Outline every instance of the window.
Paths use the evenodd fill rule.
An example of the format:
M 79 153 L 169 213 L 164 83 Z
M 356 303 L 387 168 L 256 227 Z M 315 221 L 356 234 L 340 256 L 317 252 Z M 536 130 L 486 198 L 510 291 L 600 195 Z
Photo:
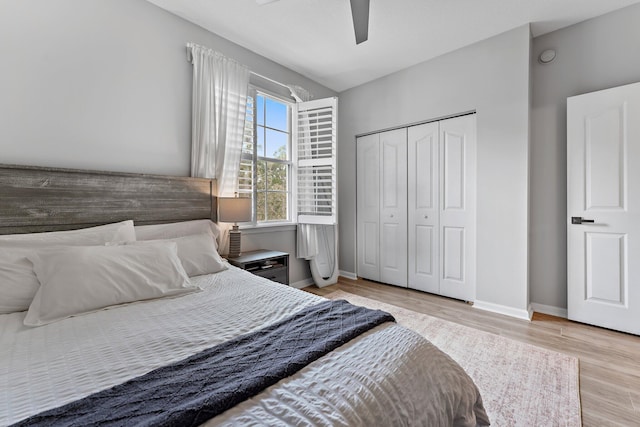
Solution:
M 290 103 L 251 88 L 248 96 L 244 138 L 238 186 L 240 197 L 253 197 L 253 223 L 287 222 L 292 220 L 291 207 L 292 203 L 291 190 L 292 185 L 291 124 L 292 107 Z
M 295 104 L 251 88 L 248 95 L 243 146 L 238 184 L 239 196 L 253 198 L 253 224 L 296 222 L 310 224 L 335 224 L 337 220 L 337 186 L 336 171 L 337 131 L 337 98 L 326 98 Z M 294 183 L 297 191 L 295 204 L 292 190 Z

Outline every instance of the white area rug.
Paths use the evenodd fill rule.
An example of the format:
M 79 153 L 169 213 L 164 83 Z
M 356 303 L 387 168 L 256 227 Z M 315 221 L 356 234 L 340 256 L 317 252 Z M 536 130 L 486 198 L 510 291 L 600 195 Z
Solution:
M 395 317 L 398 323 L 421 334 L 458 362 L 473 379 L 481 392 L 484 404 L 493 426 L 568 426 L 581 426 L 581 415 L 579 391 L 579 375 L 577 358 L 474 329 L 437 318 L 341 291 L 335 291 L 325 296 L 331 299 L 344 299 L 354 304 L 387 311 Z

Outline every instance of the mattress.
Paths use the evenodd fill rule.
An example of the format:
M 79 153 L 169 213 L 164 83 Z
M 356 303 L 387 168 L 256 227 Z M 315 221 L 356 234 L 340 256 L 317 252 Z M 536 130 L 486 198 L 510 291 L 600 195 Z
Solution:
M 324 299 L 320 297 L 260 278 L 230 265 L 226 271 L 191 279 L 205 291 L 176 298 L 139 302 L 71 318 L 41 327 L 31 328 L 23 325 L 25 312 L 0 315 L 0 425 L 6 425 L 121 383 L 235 337 L 261 328 Z M 396 324 L 386 323 L 364 334 L 310 364 L 297 373 L 209 421 L 206 425 L 294 425 L 359 426 L 382 425 L 475 426 L 482 418 L 483 410 L 478 390 L 460 366 L 419 335 Z

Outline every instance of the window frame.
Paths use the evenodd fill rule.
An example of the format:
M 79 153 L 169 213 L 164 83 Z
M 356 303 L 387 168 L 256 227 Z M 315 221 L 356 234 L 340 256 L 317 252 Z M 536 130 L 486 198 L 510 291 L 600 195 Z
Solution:
M 252 221 L 241 224 L 245 228 L 257 228 L 296 224 L 296 199 L 295 185 L 296 181 L 295 144 L 294 126 L 295 102 L 287 98 L 251 84 L 247 94 L 253 98 L 253 141 L 251 154 L 245 153 L 244 146 L 241 155 L 241 161 L 252 161 L 252 178 L 251 191 L 239 190 L 239 195 L 246 194 L 251 194 L 252 202 Z M 272 128 L 266 125 L 266 117 L 263 125 L 258 125 L 258 95 L 286 105 L 288 114 L 287 121 L 287 160 L 258 155 L 258 128 L 269 129 L 280 132 L 284 132 L 280 129 Z M 267 188 L 263 191 L 258 191 L 257 185 L 258 165 L 261 161 L 277 164 L 287 165 L 287 191 L 271 191 Z M 267 195 L 270 193 L 285 194 L 287 199 L 286 206 L 286 219 L 258 221 L 258 193 Z

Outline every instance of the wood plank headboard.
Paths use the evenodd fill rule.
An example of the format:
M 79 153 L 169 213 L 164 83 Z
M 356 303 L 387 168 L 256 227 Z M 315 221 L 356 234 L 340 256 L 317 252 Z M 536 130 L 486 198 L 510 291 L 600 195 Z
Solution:
M 216 182 L 210 179 L 65 169 L 10 165 L 0 165 L 0 234 L 53 231 L 87 227 L 131 219 L 138 224 L 151 224 L 198 219 L 216 219 L 217 206 L 214 194 Z

